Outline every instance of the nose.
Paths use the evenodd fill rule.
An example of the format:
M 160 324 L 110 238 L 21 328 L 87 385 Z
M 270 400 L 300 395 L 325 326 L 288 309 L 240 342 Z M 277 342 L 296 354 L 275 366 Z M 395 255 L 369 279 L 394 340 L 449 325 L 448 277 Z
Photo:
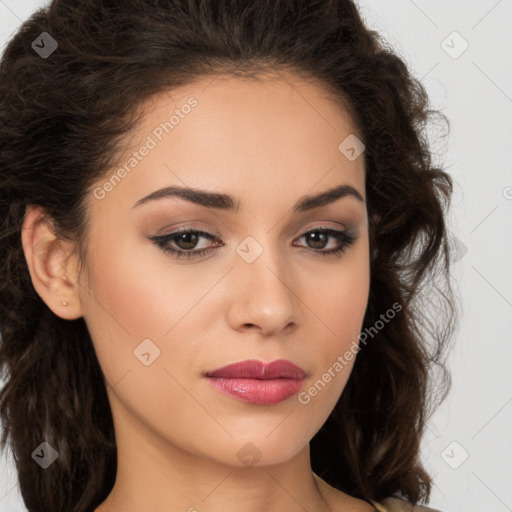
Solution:
M 282 332 L 291 330 L 297 325 L 299 302 L 298 280 L 293 277 L 291 268 L 284 260 L 278 249 L 271 250 L 266 246 L 260 256 L 251 263 L 247 262 L 235 255 L 238 260 L 232 276 L 228 320 L 232 328 L 239 331 L 250 330 L 259 330 L 263 336 L 276 335 Z

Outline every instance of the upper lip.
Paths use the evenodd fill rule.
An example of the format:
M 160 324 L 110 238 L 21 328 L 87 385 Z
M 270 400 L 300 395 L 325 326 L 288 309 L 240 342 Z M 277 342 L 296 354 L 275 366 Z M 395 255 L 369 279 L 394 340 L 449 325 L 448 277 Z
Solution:
M 299 379 L 303 379 L 306 375 L 304 370 L 288 360 L 280 359 L 268 363 L 264 363 L 258 360 L 248 360 L 231 364 L 205 373 L 205 377 L 228 378 L 244 378 L 266 380 L 282 378 Z

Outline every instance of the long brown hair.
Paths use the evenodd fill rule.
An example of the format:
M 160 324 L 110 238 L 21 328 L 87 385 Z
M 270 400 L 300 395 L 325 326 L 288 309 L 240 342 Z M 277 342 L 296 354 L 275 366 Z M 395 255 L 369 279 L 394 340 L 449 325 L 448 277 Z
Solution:
M 414 503 L 428 500 L 432 483 L 419 458 L 420 442 L 430 413 L 445 396 L 451 382 L 446 367 L 446 349 L 456 324 L 455 298 L 450 285 L 450 249 L 445 216 L 453 189 L 452 179 L 433 161 L 426 130 L 433 116 L 450 124 L 442 113 L 431 110 L 425 88 L 378 34 L 365 26 L 353 0 L 75 0 L 54 0 L 49 7 L 38 11 L 25 21 L 6 47 L 0 66 L 0 369 L 5 382 L 0 397 L 0 417 L 3 423 L 2 450 L 9 441 L 15 460 L 22 498 L 30 512 L 93 510 L 107 497 L 115 480 L 117 457 L 113 422 L 104 379 L 84 319 L 69 321 L 57 317 L 34 290 L 19 236 L 27 205 L 41 205 L 52 221 L 59 236 L 77 242 L 82 252 L 88 225 L 87 202 L 93 183 L 115 165 L 123 139 L 139 118 L 138 107 L 152 95 L 218 73 L 255 76 L 265 71 L 288 71 L 315 80 L 351 113 L 365 145 L 366 191 L 370 222 L 371 286 L 363 332 L 373 333 L 358 354 L 350 379 L 330 417 L 311 442 L 312 469 L 332 485 L 356 497 L 372 500 L 401 495 Z M 45 471 L 32 460 L 31 452 L 45 440 L 58 451 L 59 458 Z M 392 321 L 382 322 L 382 315 L 396 303 L 400 307 Z

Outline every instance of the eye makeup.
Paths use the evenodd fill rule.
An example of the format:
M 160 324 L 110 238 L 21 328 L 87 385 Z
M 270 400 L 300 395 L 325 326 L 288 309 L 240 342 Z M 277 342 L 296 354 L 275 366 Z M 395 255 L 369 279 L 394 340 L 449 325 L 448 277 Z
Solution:
M 224 245 L 219 239 L 217 235 L 204 231 L 185 227 L 168 234 L 148 238 L 166 254 L 169 254 L 176 258 L 183 259 L 201 258 L 212 251 Z M 341 230 L 323 227 L 318 227 L 309 230 L 301 235 L 298 239 L 306 238 L 309 243 L 324 245 L 328 246 L 331 239 L 337 242 L 337 246 L 326 251 L 324 246 L 319 248 L 311 247 L 304 248 L 299 252 L 328 257 L 338 257 L 357 241 L 357 236 L 351 230 L 345 229 Z M 200 239 L 204 239 L 215 241 L 214 246 L 198 249 L 194 249 Z

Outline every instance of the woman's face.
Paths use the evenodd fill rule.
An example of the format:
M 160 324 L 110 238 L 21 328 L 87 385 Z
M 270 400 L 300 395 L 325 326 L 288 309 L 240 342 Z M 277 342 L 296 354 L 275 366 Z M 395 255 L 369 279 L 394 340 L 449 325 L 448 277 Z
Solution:
M 95 184 L 89 197 L 90 225 L 87 260 L 80 279 L 80 302 L 107 384 L 118 440 L 144 450 L 187 452 L 237 467 L 247 463 L 272 464 L 288 460 L 304 448 L 330 414 L 344 388 L 355 360 L 346 353 L 355 354 L 369 293 L 369 252 L 364 160 L 351 119 L 316 86 L 296 79 L 266 76 L 257 81 L 230 77 L 206 78 L 196 83 L 153 98 L 146 106 L 144 120 L 133 133 L 130 149 L 109 176 Z M 280 359 L 288 360 L 304 370 L 305 379 L 276 378 L 268 380 L 205 378 L 205 372 L 248 359 L 267 363 Z M 179 196 L 156 192 L 171 187 L 178 190 L 194 189 Z M 179 258 L 165 248 L 184 252 Z M 337 189 L 339 193 L 316 198 Z

